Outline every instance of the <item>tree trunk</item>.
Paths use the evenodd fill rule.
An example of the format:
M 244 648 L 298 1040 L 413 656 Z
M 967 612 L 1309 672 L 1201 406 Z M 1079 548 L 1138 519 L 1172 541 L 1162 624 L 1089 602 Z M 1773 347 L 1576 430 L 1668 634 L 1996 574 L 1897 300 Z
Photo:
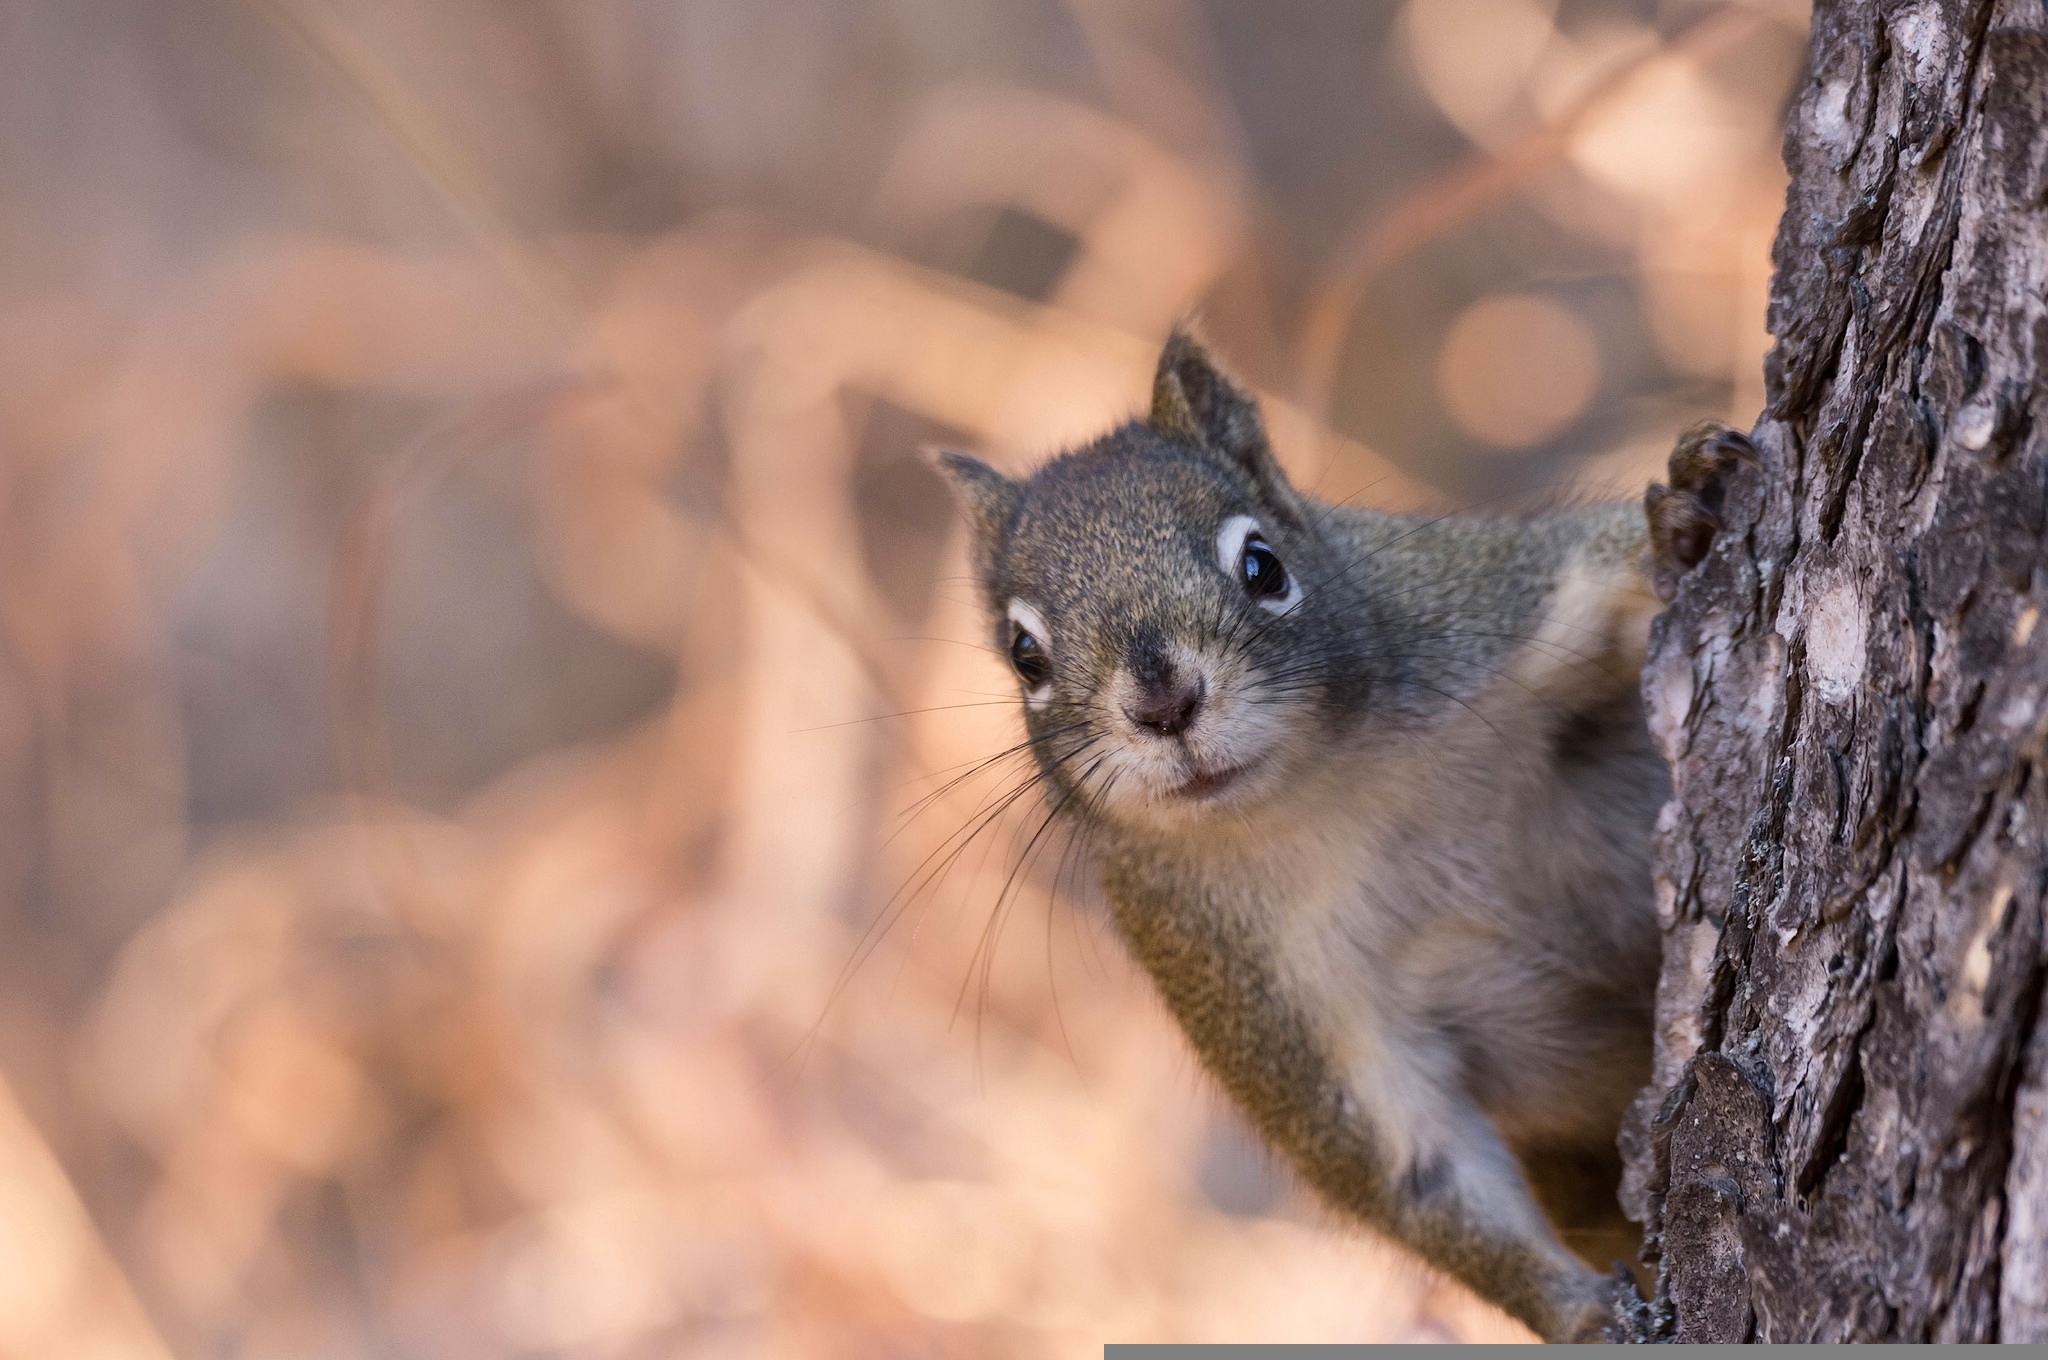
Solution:
M 1756 434 L 1763 470 L 1733 475 L 1722 536 L 1657 626 L 1644 679 L 1653 728 L 1674 768 L 1674 796 L 1660 820 L 1656 888 L 1666 939 L 1655 1078 L 1624 1130 L 1628 1201 L 1662 1270 L 1649 1330 L 1657 1339 L 2048 1341 L 2048 1037 L 2042 1015 L 2048 810 L 2048 468 L 2048 132 L 2048 5 L 2041 0 L 1818 0 L 1809 63 L 1784 144 L 1792 181 L 1775 251 L 1768 408 Z

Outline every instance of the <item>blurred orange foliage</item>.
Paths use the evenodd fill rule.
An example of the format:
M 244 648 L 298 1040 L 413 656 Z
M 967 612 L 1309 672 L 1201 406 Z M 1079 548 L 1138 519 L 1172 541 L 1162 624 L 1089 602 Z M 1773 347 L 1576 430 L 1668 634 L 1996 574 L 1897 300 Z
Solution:
M 1574 0 L 1349 3 L 623 0 L 608 6 L 444 0 L 20 0 L 0 26 L 0 901 L 7 933 L 0 1010 L 0 1353 L 25 1356 L 1077 1355 L 1110 1340 L 1515 1339 L 1515 1325 L 1304 1201 L 1207 1086 L 1102 924 L 1084 864 L 1019 789 L 1010 683 L 986 651 L 948 506 L 917 450 L 954 441 L 1018 469 L 1129 414 L 1168 326 L 1191 310 L 1265 394 L 1280 451 L 1304 484 L 1386 505 L 1455 503 L 1573 483 L 1636 491 L 1677 427 L 1707 409 L 1746 421 L 1759 405 L 1767 247 L 1782 195 L 1775 127 L 1804 40 L 1799 7 Z M 1567 364 L 1536 396 L 1496 376 Z

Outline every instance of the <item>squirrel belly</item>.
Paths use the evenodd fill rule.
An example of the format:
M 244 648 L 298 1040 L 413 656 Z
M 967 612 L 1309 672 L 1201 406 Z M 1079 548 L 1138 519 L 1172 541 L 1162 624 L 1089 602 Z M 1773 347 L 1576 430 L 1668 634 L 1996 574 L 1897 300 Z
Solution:
M 1647 1077 L 1658 944 L 1648 865 L 1650 835 L 1669 783 L 1645 726 L 1638 682 L 1650 616 L 1718 526 L 1719 476 L 1748 446 L 1720 427 L 1694 429 L 1685 476 L 1641 506 L 1594 506 L 1522 520 L 1384 515 L 1322 504 L 1293 489 L 1271 453 L 1255 403 L 1179 332 L 1162 353 L 1150 414 L 1015 481 L 960 453 L 941 456 L 971 522 L 975 566 L 998 646 L 1017 674 L 1025 724 L 1053 811 L 1086 829 L 1118 928 L 1207 1068 L 1267 1140 L 1334 1209 L 1382 1230 L 1552 1340 L 1601 1340 L 1625 1288 L 1567 1248 L 1561 1228 L 1596 1262 L 1635 1251 L 1616 1202 L 1622 1108 Z
M 1486 533 L 1525 532 L 1572 545 L 1548 570 L 1561 583 L 1524 618 L 1507 592 L 1460 600 L 1450 617 L 1491 619 L 1492 641 L 1445 665 L 1438 641 L 1431 690 L 1481 676 L 1461 693 L 1402 696 L 1421 727 L 1328 733 L 1322 755 L 1286 790 L 1218 827 L 1099 831 L 1104 880 L 1117 925 L 1208 1068 L 1272 1143 L 1324 1197 L 1395 1235 L 1551 1337 L 1584 1333 L 1587 1297 L 1607 1287 L 1561 1249 L 1537 1208 L 1632 1255 L 1614 1197 L 1619 1168 L 1614 1139 L 1625 1105 L 1648 1077 L 1658 943 L 1647 871 L 1650 830 L 1669 783 L 1646 733 L 1634 679 L 1647 618 L 1636 573 L 1604 577 L 1586 546 L 1629 548 L 1641 519 L 1596 511 L 1531 525 L 1488 525 Z M 1604 1182 L 1553 1199 L 1526 1173 L 1557 1161 L 1610 1168 Z M 1382 535 L 1434 536 L 1399 521 L 1381 521 Z M 1382 561 L 1412 594 L 1414 567 Z M 1430 1185 L 1457 1191 L 1432 1213 Z

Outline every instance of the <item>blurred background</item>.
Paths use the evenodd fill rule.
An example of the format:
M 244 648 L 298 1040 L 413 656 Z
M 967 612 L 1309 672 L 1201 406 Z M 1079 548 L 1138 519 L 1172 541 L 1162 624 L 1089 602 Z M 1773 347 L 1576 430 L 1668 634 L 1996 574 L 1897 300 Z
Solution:
M 1016 790 L 1012 685 L 987 651 L 946 496 L 918 450 L 951 442 L 1018 471 L 1134 412 L 1169 324 L 1188 313 L 1266 401 L 1283 460 L 1321 495 L 1392 507 L 1641 490 L 1679 426 L 1711 413 L 1747 426 L 1760 404 L 1769 241 L 1782 200 L 1778 120 L 1803 52 L 1803 5 L 1555 0 L 0 0 L 0 1355 L 45 1357 L 1086 1356 L 1105 1340 L 1515 1339 L 1525 1333 L 1391 1248 L 1328 1221 L 1236 1124 L 1107 932 L 1084 865 Z

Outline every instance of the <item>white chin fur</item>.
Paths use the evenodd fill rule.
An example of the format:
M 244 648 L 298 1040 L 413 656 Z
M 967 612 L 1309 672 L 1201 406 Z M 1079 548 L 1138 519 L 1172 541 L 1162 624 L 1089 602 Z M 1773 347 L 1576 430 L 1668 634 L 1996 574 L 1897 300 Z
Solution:
M 1190 729 L 1180 740 L 1162 741 L 1119 720 L 1135 685 L 1121 672 L 1102 692 L 1100 721 L 1114 736 L 1090 783 L 1104 792 L 1104 805 L 1116 816 L 1128 822 L 1173 822 L 1210 810 L 1252 802 L 1270 790 L 1290 742 L 1286 708 L 1248 701 L 1248 692 L 1256 688 L 1256 677 L 1233 660 L 1219 663 L 1176 648 L 1175 664 L 1204 675 L 1208 696 Z M 1230 773 L 1235 776 L 1211 792 L 1188 788 L 1192 780 Z

